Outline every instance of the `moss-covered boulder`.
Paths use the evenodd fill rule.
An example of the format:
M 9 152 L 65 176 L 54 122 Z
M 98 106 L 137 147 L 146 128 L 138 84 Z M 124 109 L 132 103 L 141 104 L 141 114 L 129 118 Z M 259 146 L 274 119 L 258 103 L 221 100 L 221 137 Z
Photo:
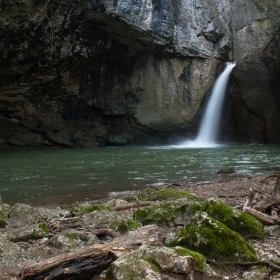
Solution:
M 188 192 L 178 190 L 167 188 L 155 188 L 153 189 L 149 188 L 135 194 L 129 194 L 124 197 L 124 199 L 128 202 L 134 202 L 138 200 L 143 201 L 160 201 L 175 200 L 179 198 L 185 198 L 189 200 L 198 201 L 200 201 L 200 199 L 193 195 L 188 193 Z
M 240 234 L 233 231 L 223 224 L 212 218 L 205 212 L 198 212 L 188 224 L 184 226 L 171 243 L 171 246 L 182 246 L 198 252 L 208 257 L 211 257 L 218 260 L 241 261 L 256 261 L 257 257 L 253 247 L 242 238 Z
M 135 220 L 140 222 L 144 225 L 150 224 L 165 225 L 171 227 L 181 225 L 185 225 L 195 214 L 197 212 L 201 210 L 201 203 L 191 200 L 191 201 L 179 199 L 173 202 L 166 202 L 160 205 L 154 205 L 140 209 L 134 212 L 134 216 L 133 216 Z
M 123 257 L 119 258 L 111 264 L 110 268 L 100 277 L 100 279 L 107 280 L 127 279 L 140 280 L 147 279 L 151 280 L 166 279 L 182 279 L 182 275 L 186 279 L 192 279 L 192 274 L 196 264 L 196 260 L 192 256 L 188 255 L 182 256 L 174 250 L 170 248 L 149 246 L 143 245 L 136 251 L 130 253 Z
M 129 216 L 127 215 L 121 214 L 114 212 L 101 211 L 101 212 L 96 211 L 88 214 L 86 214 L 72 221 L 72 224 L 76 225 L 85 226 L 89 226 L 91 225 L 97 228 L 111 229 L 115 231 L 120 233 L 124 233 L 128 231 L 135 230 L 142 226 L 142 224 L 136 221 Z
M 242 212 L 229 206 L 218 200 L 214 199 L 209 199 L 203 204 L 202 211 L 207 213 L 213 218 L 219 221 L 224 224 L 232 230 L 237 232 L 244 236 L 251 235 L 264 236 L 265 233 L 263 225 L 260 222 L 250 215 Z
M 11 209 L 9 213 L 9 218 L 8 222 L 10 227 L 17 227 L 24 226 L 30 224 L 44 223 L 47 222 L 53 218 L 59 216 L 59 211 L 57 210 L 50 210 L 46 208 L 35 208 L 28 205 L 17 203 Z
M 85 202 L 87 203 L 84 203 L 72 208 L 70 211 L 72 214 L 77 215 L 87 214 L 96 211 L 112 211 L 111 208 L 106 206 L 107 205 L 99 204 L 92 204 Z
M 79 247 L 87 246 L 98 243 L 100 242 L 96 235 L 93 234 L 89 232 L 84 232 L 73 229 L 66 229 L 52 237 L 49 241 L 48 244 L 51 246 L 64 251 L 68 251 L 74 248 Z
M 0 197 L 0 228 L 2 228 L 6 226 L 8 220 L 8 216 L 6 211 L 5 210 L 4 204 L 3 204 L 1 196 Z
M 40 239 L 45 237 L 49 232 L 45 224 L 37 224 L 33 225 L 27 225 L 18 229 L 13 229 L 12 231 L 8 232 L 7 237 L 10 241 L 15 242 L 26 241 Z

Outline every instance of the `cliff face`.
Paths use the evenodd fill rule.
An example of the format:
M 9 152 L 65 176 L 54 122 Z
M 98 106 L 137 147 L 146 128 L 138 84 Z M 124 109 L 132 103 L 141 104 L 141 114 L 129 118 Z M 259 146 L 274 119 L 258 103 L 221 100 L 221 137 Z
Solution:
M 279 96 L 279 22 L 280 0 L 259 1 L 223 0 L 137 0 L 133 1 L 123 0 L 70 0 L 63 3 L 56 0 L 41 1 L 19 0 L 0 0 L 0 128 L 0 142 L 23 146 L 35 146 L 56 144 L 87 147 L 109 144 L 123 144 L 134 141 L 140 143 L 160 143 L 171 139 L 176 135 L 192 136 L 196 132 L 204 103 L 217 75 L 221 72 L 225 61 L 235 59 L 237 63 L 230 86 L 222 127 L 223 137 L 245 141 L 280 142 L 278 135 L 280 125 Z

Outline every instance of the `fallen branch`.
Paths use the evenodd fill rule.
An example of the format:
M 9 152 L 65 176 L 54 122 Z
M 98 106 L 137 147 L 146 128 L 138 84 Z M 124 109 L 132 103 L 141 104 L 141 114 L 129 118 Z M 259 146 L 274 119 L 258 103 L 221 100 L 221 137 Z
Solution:
M 274 270 L 275 271 L 280 272 L 280 266 L 276 265 L 269 261 L 261 260 L 263 261 L 249 262 L 218 262 L 207 259 L 206 260 L 207 262 L 211 264 L 220 265 L 232 265 L 247 266 L 245 267 L 252 266 L 266 266 Z
M 136 202 L 138 203 L 131 204 L 120 206 L 119 206 L 112 208 L 113 210 L 117 211 L 129 209 L 134 208 L 143 207 L 148 206 L 152 204 L 151 202 Z
M 94 275 L 100 274 L 104 270 L 108 268 L 114 260 L 121 256 L 137 249 L 143 244 L 154 246 L 163 246 L 165 238 L 166 238 L 167 230 L 154 225 L 149 225 L 141 228 L 126 235 L 116 237 L 111 241 L 104 244 L 91 245 L 85 248 L 78 249 L 72 252 L 65 253 L 22 269 L 21 274 L 17 276 L 17 279 L 24 280 L 39 280 L 46 279 L 50 280 L 67 279 L 92 279 Z
M 258 211 L 252 208 L 248 207 L 244 207 L 243 210 L 244 213 L 247 213 L 251 215 L 261 222 L 262 223 L 266 225 L 280 225 L 280 218 L 275 216 L 271 216 Z
M 262 211 L 266 210 L 270 207 L 276 204 L 279 204 L 280 200 L 280 195 L 276 196 L 273 196 L 265 199 L 259 202 L 254 206 L 253 205 L 253 209 L 260 211 Z

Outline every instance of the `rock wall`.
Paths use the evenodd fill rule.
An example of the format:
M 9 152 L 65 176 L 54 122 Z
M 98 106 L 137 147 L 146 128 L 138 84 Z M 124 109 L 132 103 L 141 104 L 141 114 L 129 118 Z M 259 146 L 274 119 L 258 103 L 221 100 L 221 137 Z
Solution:
M 279 72 L 279 0 L 256 1 L 224 0 L 138 0 L 134 1 L 120 0 L 70 0 L 63 3 L 56 0 L 8 0 L 0 0 L 0 101 L 0 142 L 23 146 L 59 145 L 89 147 L 109 144 L 146 143 L 165 143 L 181 135 L 190 137 L 195 135 L 206 99 L 217 76 L 222 70 L 225 61 L 235 59 L 238 63 L 233 73 L 221 128 L 223 138 L 243 141 L 274 142 L 279 143 L 278 131 L 279 125 Z

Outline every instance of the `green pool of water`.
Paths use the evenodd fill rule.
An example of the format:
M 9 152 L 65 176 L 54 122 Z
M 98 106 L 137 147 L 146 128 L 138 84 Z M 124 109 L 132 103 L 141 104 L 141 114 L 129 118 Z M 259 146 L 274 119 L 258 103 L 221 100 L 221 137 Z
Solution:
M 233 167 L 236 172 L 235 176 L 268 174 L 280 170 L 280 146 L 260 145 L 226 145 L 213 148 L 186 148 L 180 149 L 172 147 L 140 147 L 136 146 L 126 147 L 114 147 L 83 149 L 58 149 L 22 151 L 18 150 L 9 153 L 1 152 L 0 157 L 0 194 L 4 202 L 12 204 L 17 202 L 35 205 L 68 205 L 78 201 L 99 199 L 109 196 L 113 196 L 122 192 L 127 192 L 174 182 L 186 182 L 193 183 L 197 182 L 224 179 L 224 176 L 215 175 L 215 171 L 224 168 Z

